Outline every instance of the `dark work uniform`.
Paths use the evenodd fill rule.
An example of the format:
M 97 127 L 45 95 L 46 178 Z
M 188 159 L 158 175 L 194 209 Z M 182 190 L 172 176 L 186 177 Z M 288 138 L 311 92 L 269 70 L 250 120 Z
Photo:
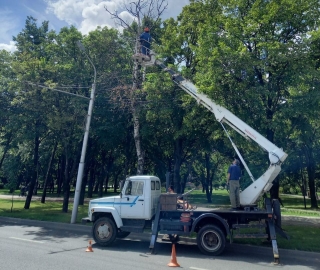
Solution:
M 230 200 L 232 208 L 240 208 L 240 186 L 239 182 L 241 175 L 241 171 L 240 167 L 234 164 L 233 164 L 229 167 L 228 172 L 230 174 L 229 183 Z
M 147 32 L 145 32 L 140 35 L 141 51 L 142 54 L 149 55 L 151 44 L 151 35 Z

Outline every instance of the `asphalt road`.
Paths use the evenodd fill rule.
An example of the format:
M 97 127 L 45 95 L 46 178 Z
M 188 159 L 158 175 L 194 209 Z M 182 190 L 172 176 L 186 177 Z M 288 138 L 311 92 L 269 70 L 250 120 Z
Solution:
M 168 269 L 167 264 L 171 261 L 172 244 L 159 241 L 156 245 L 156 255 L 149 254 L 149 235 L 143 234 L 131 234 L 127 239 L 117 240 L 111 247 L 103 248 L 93 243 L 93 252 L 85 252 L 91 237 L 91 230 L 89 226 L 27 220 L 0 217 L 0 269 L 13 270 L 19 269 L 30 270 L 43 270 L 64 269 L 73 270 L 92 269 L 97 270 L 101 269 L 142 270 L 155 270 Z M 194 243 L 185 243 L 176 245 L 177 260 L 181 267 L 185 269 L 202 270 L 219 269 L 223 270 L 246 269 L 258 270 L 263 269 L 291 269 L 295 270 L 314 269 L 320 269 L 320 253 L 315 253 L 284 250 L 280 250 L 280 265 L 273 265 L 273 259 L 272 248 L 258 247 L 232 244 L 228 245 L 224 253 L 217 257 L 209 257 L 202 254 Z

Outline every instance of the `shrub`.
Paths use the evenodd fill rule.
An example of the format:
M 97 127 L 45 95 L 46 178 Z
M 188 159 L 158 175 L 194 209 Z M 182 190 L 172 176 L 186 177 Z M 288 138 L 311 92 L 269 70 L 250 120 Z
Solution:
M 293 194 L 298 194 L 298 191 L 296 187 L 295 186 L 291 186 L 293 187 L 290 187 L 290 193 Z
M 284 187 L 283 185 L 283 193 L 286 194 L 290 194 L 290 186 L 289 185 L 285 185 Z

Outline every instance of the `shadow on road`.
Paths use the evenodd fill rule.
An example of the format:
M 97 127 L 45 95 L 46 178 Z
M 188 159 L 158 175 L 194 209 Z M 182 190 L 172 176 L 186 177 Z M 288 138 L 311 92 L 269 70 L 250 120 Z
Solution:
M 247 263 L 252 264 L 252 269 L 256 269 L 255 265 L 269 265 L 270 267 L 297 266 L 306 266 L 314 270 L 319 269 L 320 261 L 320 254 L 316 253 L 294 251 L 288 250 L 280 250 L 280 265 L 273 265 L 273 257 L 272 248 L 258 248 L 253 246 L 249 246 L 233 244 L 227 244 L 225 252 L 219 256 L 208 256 L 201 253 L 196 244 L 188 243 L 177 243 L 176 248 L 177 258 L 183 261 L 183 258 L 190 258 L 206 260 L 232 261 L 235 262 L 244 261 Z M 155 248 L 155 254 L 149 254 L 149 241 L 137 241 L 137 239 L 118 239 L 110 247 L 101 247 L 96 244 L 92 245 L 94 249 L 105 250 L 110 250 L 125 253 L 128 251 L 132 252 L 133 250 L 139 254 L 139 256 L 147 256 L 147 257 L 160 255 L 165 256 L 170 256 L 172 249 L 171 243 L 167 242 L 157 241 Z
M 310 267 L 308 269 L 320 269 L 320 253 L 305 252 L 292 250 L 280 250 L 280 265 L 277 266 L 273 265 L 273 257 L 272 248 L 233 244 L 227 244 L 225 252 L 221 255 L 216 257 L 204 255 L 200 252 L 195 243 L 178 243 L 176 246 L 177 257 L 181 260 L 184 258 L 190 258 L 206 260 L 211 260 L 241 262 L 252 264 L 252 270 L 257 265 L 264 265 L 275 267 L 294 266 L 296 270 L 298 266 Z M 68 238 L 86 238 L 88 241 L 92 239 L 90 226 L 49 222 L 9 218 L 4 218 L 0 217 L 0 227 L 7 227 L 18 226 L 24 228 L 27 236 L 33 236 L 33 240 L 40 241 L 45 241 L 57 243 L 63 243 L 68 241 Z M 159 239 L 155 246 L 155 254 L 150 254 L 149 246 L 150 240 L 150 235 L 142 234 L 130 234 L 126 239 L 117 239 L 110 247 L 102 247 L 94 243 L 92 246 L 94 250 L 107 251 L 114 251 L 123 253 L 130 252 L 135 252 L 139 256 L 148 257 L 160 255 L 161 256 L 170 256 L 172 250 L 172 246 L 170 242 L 163 242 Z

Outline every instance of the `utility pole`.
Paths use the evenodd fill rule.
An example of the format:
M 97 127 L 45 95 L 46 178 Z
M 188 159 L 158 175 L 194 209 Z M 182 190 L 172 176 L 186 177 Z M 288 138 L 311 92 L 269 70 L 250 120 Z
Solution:
M 82 148 L 80 162 L 79 164 L 77 177 L 75 194 L 74 197 L 74 202 L 72 211 L 71 222 L 72 224 L 76 222 L 77 215 L 80 196 L 83 176 L 85 160 L 87 145 L 89 134 L 90 125 L 93 108 L 95 94 L 96 78 L 96 69 L 88 54 L 87 54 L 83 45 L 80 41 L 77 41 L 76 43 L 80 50 L 83 51 L 87 58 L 91 64 L 94 70 L 94 82 L 92 85 L 92 89 L 89 103 L 88 112 L 86 120 L 85 132 L 84 135 Z

